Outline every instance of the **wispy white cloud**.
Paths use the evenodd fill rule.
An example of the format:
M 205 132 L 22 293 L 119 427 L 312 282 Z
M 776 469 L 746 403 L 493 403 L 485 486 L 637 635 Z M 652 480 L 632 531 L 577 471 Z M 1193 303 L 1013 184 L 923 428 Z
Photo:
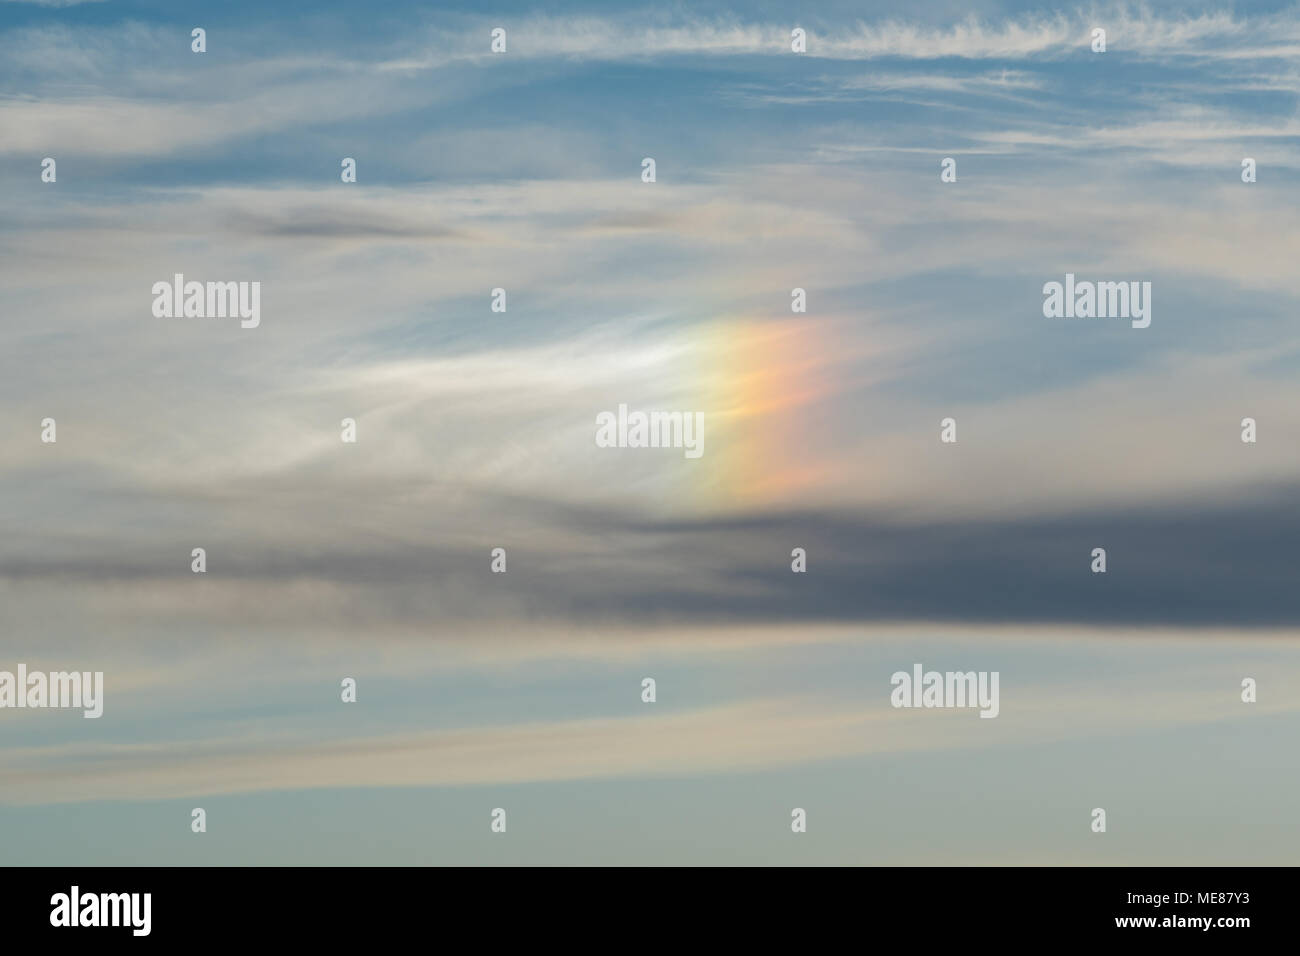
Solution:
M 1292 11 L 1246 19 L 1224 12 L 1169 17 L 1138 6 L 1114 5 L 1047 14 L 1031 13 L 996 21 L 971 17 L 947 26 L 922 25 L 899 19 L 847 25 L 801 24 L 808 36 L 806 57 L 838 60 L 893 58 L 928 60 L 947 58 L 993 59 L 1055 58 L 1090 50 L 1093 27 L 1107 29 L 1108 50 L 1162 58 L 1181 56 L 1223 57 L 1234 47 L 1249 43 L 1253 57 L 1287 55 L 1287 46 L 1300 37 L 1300 24 Z M 695 55 L 731 56 L 790 53 L 792 24 L 749 24 L 699 18 L 691 22 L 671 24 L 634 15 L 616 19 L 575 18 L 531 18 L 509 24 L 512 55 L 526 58 L 558 57 L 600 59 Z M 460 58 L 490 59 L 486 34 L 479 45 L 457 42 L 463 34 L 440 28 L 421 53 L 385 61 L 380 67 L 393 70 L 430 69 Z
M 45 7 L 57 8 L 75 6 L 88 3 L 106 2 L 106 0 L 0 0 L 0 2 L 15 3 L 22 3 Z
M 796 696 L 745 699 L 697 709 L 664 711 L 645 716 L 609 716 L 348 737 L 321 742 L 317 733 L 279 734 L 254 742 L 238 737 L 132 743 L 70 744 L 6 748 L 0 755 L 0 802 L 15 804 L 157 799 L 265 791 L 326 788 L 459 786 L 564 780 L 742 772 L 853 757 L 949 749 L 1016 747 L 1040 742 L 1119 735 L 1300 712 L 1300 705 L 1282 693 L 1267 695 L 1247 711 L 1216 668 L 1163 673 L 1154 687 L 1149 676 L 1031 688 L 1002 679 L 1000 717 L 982 721 L 973 710 L 900 710 L 889 707 L 887 674 L 882 674 L 869 703 Z M 1270 672 L 1270 686 L 1296 685 L 1298 675 L 1294 668 Z

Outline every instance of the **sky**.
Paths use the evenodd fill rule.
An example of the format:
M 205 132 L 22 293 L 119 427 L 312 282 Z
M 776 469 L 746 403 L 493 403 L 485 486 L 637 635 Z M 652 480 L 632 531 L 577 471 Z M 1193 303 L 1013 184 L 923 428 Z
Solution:
M 0 864 L 335 865 L 1142 865 L 1293 864 L 1300 775 L 1300 620 L 1295 555 L 1300 533 L 1300 345 L 1294 258 L 1300 247 L 1300 7 L 1293 4 L 751 3 L 632 4 L 24 2 L 0 3 L 0 671 L 103 671 L 105 712 L 0 708 Z M 891 675 L 914 667 L 1000 674 L 1000 714 L 891 706 Z M 1044 285 L 1082 280 L 1150 283 L 1150 323 L 1044 315 Z M 702 415 L 702 450 L 599 446 L 596 417 L 620 407 Z M 153 285 L 186 280 L 260 283 L 260 321 L 155 315 Z

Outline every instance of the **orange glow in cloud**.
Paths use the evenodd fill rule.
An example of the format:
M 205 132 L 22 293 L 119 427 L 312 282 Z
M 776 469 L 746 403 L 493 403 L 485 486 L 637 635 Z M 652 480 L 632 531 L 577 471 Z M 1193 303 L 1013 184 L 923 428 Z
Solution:
M 834 355 L 833 329 L 803 317 L 776 321 L 740 319 L 721 321 L 707 329 L 701 353 L 702 375 L 707 383 L 704 404 L 710 455 L 718 456 L 709 475 L 708 495 L 722 505 L 748 506 L 781 502 L 795 505 L 827 479 L 834 465 L 813 454 L 817 429 L 817 403 L 833 390 L 828 380 Z

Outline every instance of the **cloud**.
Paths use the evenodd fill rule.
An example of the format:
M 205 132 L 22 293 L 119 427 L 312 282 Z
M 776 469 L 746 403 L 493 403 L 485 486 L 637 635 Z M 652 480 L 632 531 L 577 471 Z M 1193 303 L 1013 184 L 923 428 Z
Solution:
M 760 621 L 1078 623 L 1102 626 L 1275 628 L 1300 625 L 1285 562 L 1286 542 L 1300 532 L 1291 506 L 1296 485 L 1225 497 L 1002 518 L 928 518 L 865 512 L 800 511 L 678 517 L 487 496 L 483 491 L 416 484 L 406 489 L 365 481 L 323 488 L 319 478 L 310 492 L 301 481 L 230 492 L 228 499 L 188 506 L 185 525 L 139 531 L 152 506 L 148 495 L 120 501 L 116 529 L 48 534 L 38 548 L 18 535 L 0 558 L 12 614 L 31 614 L 73 588 L 83 613 L 128 632 L 155 632 L 177 627 L 234 628 L 250 633 L 319 632 L 345 623 L 364 634 L 411 633 L 435 619 L 451 627 L 498 628 L 515 619 L 553 625 L 622 626 L 637 622 L 729 624 Z M 488 551 L 501 544 L 509 551 L 509 589 L 488 572 Z M 209 571 L 199 578 L 189 572 L 189 548 L 207 547 Z M 790 549 L 806 548 L 810 573 L 790 573 Z M 1108 573 L 1091 574 L 1092 550 L 1108 551 Z M 87 508 L 101 503 L 103 494 L 90 493 Z
M 758 773 L 769 782 L 887 755 L 952 754 L 901 762 L 920 794 L 964 759 L 988 780 L 1060 751 L 1104 784 L 1159 734 L 1171 766 L 1210 738 L 1295 723 L 1299 616 L 1291 567 L 1300 534 L 1295 266 L 1296 8 L 1253 16 L 1107 5 L 979 18 L 898 10 L 863 21 L 808 18 L 809 53 L 789 52 L 789 22 L 640 10 L 600 17 L 391 12 L 358 32 L 346 13 L 278 19 L 273 5 L 210 32 L 210 55 L 190 54 L 187 23 L 119 21 L 102 28 L 61 16 L 0 32 L 3 218 L 0 406 L 0 621 L 8 662 L 106 671 L 106 717 L 22 710 L 0 719 L 0 803 L 26 806 L 367 787 L 449 787 Z M 1004 668 L 1002 717 L 895 711 L 886 704 L 889 671 L 910 665 Z M 1044 320 L 1040 289 L 1065 274 L 1154 282 L 1153 326 Z M 594 446 L 594 415 L 620 405 L 704 413 L 706 457 Z M 152 316 L 150 286 L 181 271 L 190 279 L 262 282 L 262 326 Z M 643 673 L 660 677 L 661 702 L 645 708 L 634 693 Z M 1245 708 L 1236 690 L 1243 674 L 1262 676 L 1260 703 Z M 363 704 L 338 704 L 340 675 L 360 677 Z M 488 53 L 488 28 L 508 27 L 510 54 Z M 960 443 L 938 442 L 939 419 L 956 416 Z M 1239 161 L 1259 159 L 1260 183 L 1240 183 Z M 37 179 L 44 155 L 58 157 L 58 184 Z M 639 181 L 641 156 L 659 159 L 657 184 Z M 339 182 L 341 157 L 358 159 L 359 183 Z M 1105 57 L 1087 49 L 1094 25 L 1109 31 Z M 958 157 L 959 182 L 939 182 L 943 156 Z M 508 575 L 488 570 L 493 547 L 509 550 Z M 68 841 L 35 828 L 33 854 Z M 1244 416 L 1259 420 L 1258 444 L 1238 440 Z M 44 417 L 58 418 L 58 444 L 38 440 Z M 1092 548 L 1108 549 L 1108 573 L 1090 573 Z M 340 442 L 342 418 L 358 420 L 359 443 Z M 808 550 L 808 574 L 790 572 L 792 548 Z M 208 573 L 190 572 L 193 547 L 207 549 Z M 509 290 L 508 313 L 488 308 L 495 287 Z M 792 288 L 807 290 L 808 313 L 791 313 Z M 106 808 L 87 808 L 87 827 L 103 831 Z
M 1108 29 L 1108 51 L 1162 58 L 1185 56 L 1216 58 L 1237 45 L 1251 44 L 1252 57 L 1286 56 L 1288 43 L 1300 37 L 1300 25 L 1291 11 L 1239 20 L 1228 11 L 1169 17 L 1121 5 L 1043 15 L 1031 13 L 994 22 L 971 16 L 955 24 L 937 27 L 899 19 L 841 24 L 803 22 L 808 37 L 806 57 L 825 60 L 910 59 L 1052 59 L 1090 52 L 1091 30 L 1098 25 Z M 725 56 L 790 55 L 791 25 L 741 23 L 697 17 L 687 22 L 671 23 L 634 13 L 618 19 L 536 17 L 509 24 L 509 56 L 526 59 L 549 58 L 614 60 L 697 55 Z M 464 57 L 491 59 L 485 30 L 479 43 L 464 43 L 462 32 L 441 29 L 416 53 L 383 62 L 382 68 L 392 70 L 430 69 Z
M 62 24 L 17 28 L 0 35 L 0 52 L 13 76 L 10 88 L 26 92 L 0 100 L 0 120 L 10 132 L 0 148 L 14 154 L 61 151 L 125 159 L 192 152 L 289 129 L 317 130 L 461 102 L 494 88 L 530 82 L 543 70 L 564 72 L 573 64 L 649 61 L 683 57 L 789 59 L 789 26 L 693 18 L 677 21 L 636 11 L 617 17 L 533 17 L 509 23 L 510 52 L 503 56 L 490 53 L 486 22 L 470 18 L 413 27 L 408 37 L 332 55 L 305 40 L 301 49 L 267 50 L 257 33 L 226 33 L 224 42 L 235 58 L 195 63 L 183 32 L 135 23 L 74 29 Z M 1125 5 L 989 21 L 971 18 L 943 27 L 895 19 L 820 26 L 811 23 L 807 59 L 827 64 L 875 61 L 883 66 L 876 76 L 819 78 L 797 88 L 759 95 L 768 102 L 802 102 L 872 93 L 904 92 L 1014 94 L 1040 88 L 1022 69 L 979 77 L 890 75 L 883 69 L 912 61 L 1006 61 L 1039 66 L 1072 56 L 1089 56 L 1090 30 L 1099 23 L 1109 29 L 1110 57 L 1136 55 L 1157 63 L 1179 58 L 1221 62 L 1230 77 L 1233 61 L 1287 60 L 1300 42 L 1300 21 L 1291 10 L 1242 19 L 1225 12 L 1170 17 Z M 438 69 L 447 77 L 435 84 L 408 82 L 404 74 Z M 50 62 L 61 65 L 57 79 L 45 68 Z
M 564 780 L 734 773 L 880 754 L 1010 746 L 1216 723 L 1244 716 L 1235 693 L 1216 693 L 1217 672 L 1181 673 L 1177 689 L 1129 680 L 1127 694 L 1112 681 L 1029 688 L 1002 680 L 1000 716 L 985 722 L 972 710 L 897 710 L 888 706 L 884 674 L 870 704 L 797 696 L 743 699 L 715 706 L 632 717 L 609 716 L 337 738 L 322 743 L 317 732 L 252 740 L 247 736 L 134 743 L 62 744 L 8 747 L 0 755 L 0 803 L 16 804 L 165 799 L 239 793 L 327 788 L 446 787 Z M 1300 707 L 1280 695 L 1251 706 L 1251 717 L 1295 713 Z
M 80 5 L 87 3 L 92 3 L 105 2 L 105 0 L 0 0 L 0 2 L 15 3 L 25 3 L 43 7 L 60 8 Z

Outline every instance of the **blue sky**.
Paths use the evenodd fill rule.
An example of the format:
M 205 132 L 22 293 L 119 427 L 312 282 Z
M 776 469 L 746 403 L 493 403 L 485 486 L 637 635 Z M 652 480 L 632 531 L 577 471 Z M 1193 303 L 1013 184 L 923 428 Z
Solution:
M 1295 276 L 1300 16 L 1297 6 L 938 4 L 449 5 L 32 3 L 0 1 L 0 297 L 0 666 L 105 671 L 105 716 L 0 710 L 0 862 L 1281 863 L 1298 779 L 1279 759 L 1300 731 L 1300 670 L 1294 578 L 1300 436 Z M 913 665 L 1002 673 L 1000 717 L 890 709 L 889 674 Z M 595 446 L 594 418 L 617 405 L 702 412 L 706 454 Z M 261 282 L 262 324 L 152 316 L 150 286 L 179 272 L 198 280 Z M 1064 278 L 1152 283 L 1152 321 L 1044 318 L 1042 285 Z M 809 809 L 809 833 L 789 833 L 792 806 Z M 1092 807 L 1108 807 L 1110 832 L 1087 830 Z M 189 833 L 193 806 L 209 809 L 209 833 Z M 495 806 L 511 813 L 506 836 L 486 826 Z M 491 548 L 508 549 L 508 574 L 489 572 Z M 1259 679 L 1259 702 L 1240 702 L 1241 678 Z M 343 676 L 359 680 L 357 704 L 338 700 Z M 793 547 L 808 549 L 808 574 L 789 572 Z M 190 573 L 191 548 L 207 548 L 208 572 Z M 960 441 L 940 444 L 939 421 L 952 416 Z M 1107 575 L 1088 570 L 1096 546 L 1108 548 Z M 342 418 L 358 421 L 357 444 L 339 442 Z M 39 441 L 43 418 L 58 420 L 58 443 Z M 658 702 L 640 702 L 644 676 L 658 680 Z M 339 181 L 343 157 L 356 158 L 357 183 Z M 790 52 L 793 27 L 808 31 L 807 53 Z M 207 29 L 207 53 L 190 52 L 194 26 Z M 507 29 L 508 52 L 488 51 L 496 26 Z M 1258 421 L 1258 442 L 1240 441 L 1242 418 Z M 808 312 L 790 312 L 794 287 L 807 290 Z M 957 182 L 940 182 L 943 158 L 957 159 Z M 1107 29 L 1106 53 L 1090 50 L 1092 28 Z

